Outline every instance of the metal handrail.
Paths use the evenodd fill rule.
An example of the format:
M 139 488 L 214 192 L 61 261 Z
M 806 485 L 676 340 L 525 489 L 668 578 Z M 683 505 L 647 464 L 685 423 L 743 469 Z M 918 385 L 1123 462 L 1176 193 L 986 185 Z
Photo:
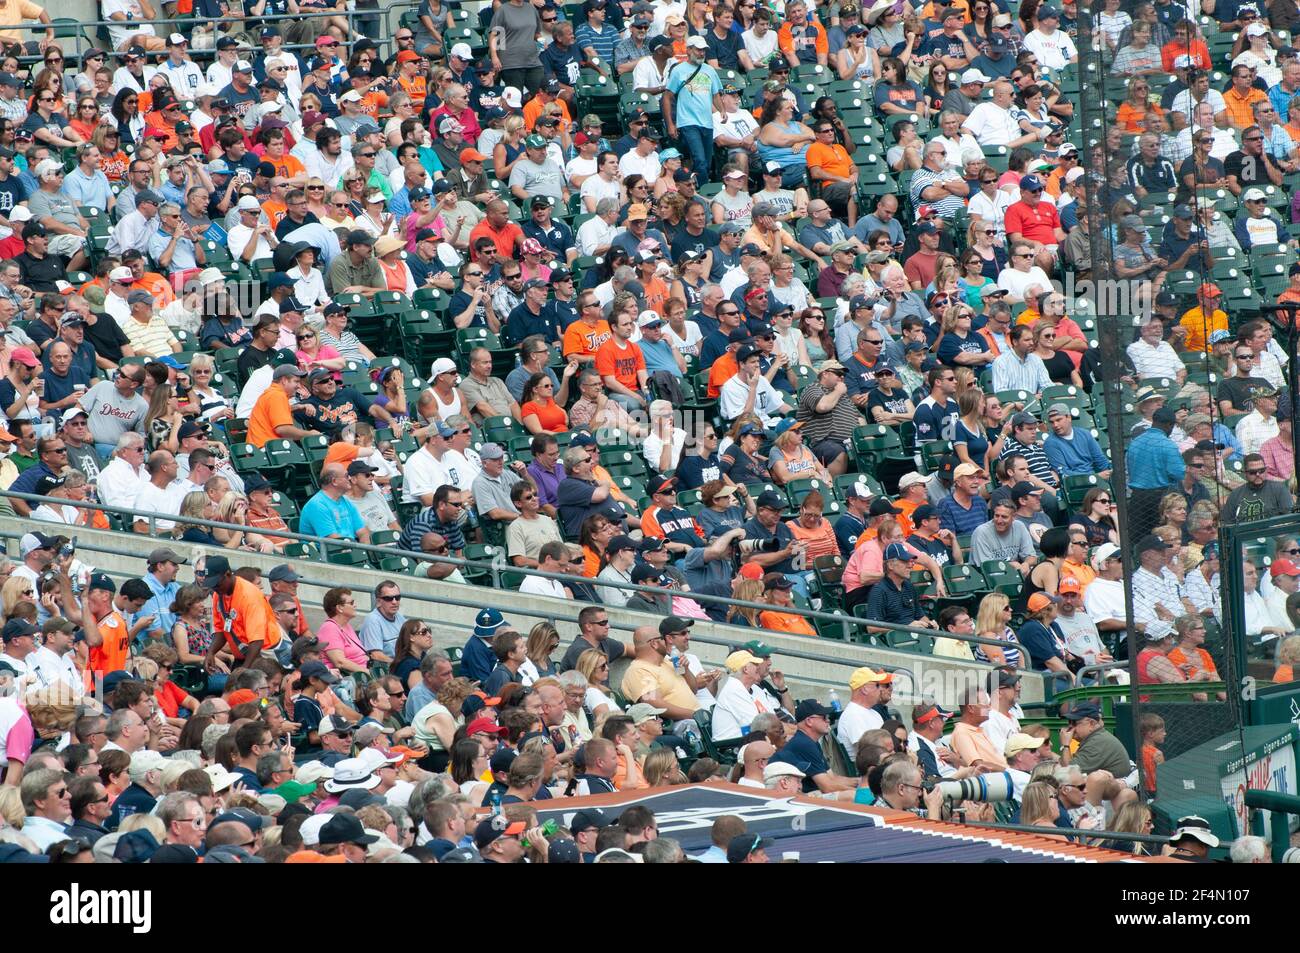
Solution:
M 329 547 L 388 556 L 401 556 L 427 563 L 451 564 L 459 568 L 485 568 L 495 573 L 503 571 L 553 580 L 563 583 L 571 582 L 663 595 L 663 588 L 613 580 L 596 582 L 593 578 L 563 573 L 552 573 L 527 567 L 511 567 L 501 571 L 497 562 L 436 555 L 401 549 L 395 546 L 377 546 L 348 540 L 319 537 L 285 530 L 270 530 L 194 517 L 180 517 L 176 514 L 137 510 L 98 502 L 76 501 L 5 490 L 0 492 L 0 497 L 32 503 L 45 503 L 108 512 L 149 521 L 149 535 L 160 539 L 157 521 L 227 530 L 252 531 L 259 534 L 311 544 L 324 550 Z M 1004 648 L 1013 643 L 977 636 L 912 626 L 907 626 L 795 606 L 781 607 L 780 612 L 839 623 L 847 630 L 848 626 L 881 628 L 891 631 L 933 637 L 941 637 Z M 763 611 L 773 611 L 773 605 L 690 591 L 687 595 L 694 600 Z

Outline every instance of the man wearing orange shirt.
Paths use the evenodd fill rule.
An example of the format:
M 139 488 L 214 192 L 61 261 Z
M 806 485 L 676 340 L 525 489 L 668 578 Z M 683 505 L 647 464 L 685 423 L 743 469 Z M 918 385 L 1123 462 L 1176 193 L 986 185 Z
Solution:
M 777 40 L 779 50 L 792 68 L 802 64 L 828 66 L 829 46 L 825 29 L 814 20 L 810 20 L 804 0 L 795 0 L 785 6 L 786 19 L 778 32 Z
M 1255 124 L 1253 104 L 1267 99 L 1266 93 L 1253 86 L 1254 70 L 1243 64 L 1233 67 L 1230 86 L 1222 95 L 1226 108 L 1228 124 L 1239 133 L 1246 128 Z
M 594 363 L 596 351 L 613 335 L 609 325 L 603 318 L 600 302 L 593 292 L 584 291 L 578 301 L 578 320 L 569 325 L 564 334 L 562 344 L 562 354 L 567 359 L 575 355 L 580 363 Z
M 273 231 L 278 226 L 287 213 L 287 203 L 286 198 L 287 180 L 278 174 L 272 177 L 270 185 L 270 195 L 262 204 L 263 210 L 267 216 Z
M 162 275 L 155 272 L 146 271 L 146 260 L 139 249 L 126 249 L 121 256 L 122 264 L 130 268 L 133 277 L 130 288 L 145 290 L 157 300 L 159 308 L 166 307 L 176 298 L 170 283 Z
M 475 247 L 479 238 L 484 237 L 489 238 L 495 243 L 499 257 L 510 260 L 515 257 L 516 247 L 522 245 L 525 237 L 520 226 L 509 220 L 509 209 L 506 202 L 498 199 L 488 203 L 485 209 L 485 218 L 474 227 L 469 236 L 469 247 Z
M 1290 284 L 1278 297 L 1277 304 L 1293 303 L 1300 303 L 1300 261 L 1291 265 L 1289 270 Z M 1300 312 L 1297 311 L 1296 320 L 1300 323 Z
M 1198 39 L 1192 39 L 1192 32 L 1195 28 L 1184 18 L 1173 25 L 1173 39 L 1161 48 L 1162 67 L 1165 73 L 1174 74 L 1174 60 L 1181 56 L 1188 56 L 1192 68 L 1207 69 L 1211 67 L 1212 61 L 1205 43 Z
M 595 355 L 595 369 L 600 373 L 609 396 L 631 412 L 647 406 L 646 394 L 648 378 L 644 357 L 639 346 L 631 340 L 635 325 L 633 317 L 624 313 L 617 316 L 612 327 L 612 337 L 602 345 Z
M 317 435 L 317 431 L 304 430 L 295 426 L 290 405 L 290 396 L 297 393 L 300 378 L 306 375 L 296 365 L 284 364 L 275 369 L 271 384 L 257 400 L 249 417 L 248 442 L 260 448 L 272 439 L 281 438 L 295 440 Z
M 207 558 L 200 585 L 213 594 L 212 613 L 214 637 L 205 657 L 205 666 L 209 672 L 214 671 L 217 652 L 228 646 L 240 665 L 248 668 L 262 652 L 274 649 L 282 637 L 282 632 L 266 596 L 256 585 L 234 574 L 226 557 L 215 555 Z
M 811 181 L 823 183 L 821 196 L 831 207 L 835 215 L 846 219 L 851 228 L 856 221 L 856 189 L 858 178 L 858 171 L 847 150 L 835 140 L 835 127 L 825 120 L 819 120 L 814 127 L 816 141 L 809 145 L 805 153 L 805 159 Z
M 739 372 L 739 367 L 735 356 L 738 349 L 752 339 L 748 330 L 742 327 L 730 331 L 726 351 L 714 361 L 710 371 L 708 381 L 708 397 L 715 400 L 720 398 L 721 387 Z
M 902 476 L 899 480 L 899 496 L 892 502 L 897 512 L 895 518 L 905 539 L 915 533 L 915 527 L 911 519 L 912 515 L 918 507 L 928 502 L 927 493 L 927 478 L 914 470 Z
M 1218 306 L 1222 292 L 1214 285 L 1204 281 L 1197 289 L 1197 306 L 1184 313 L 1178 324 L 1187 332 L 1183 347 L 1187 351 L 1210 352 L 1209 336 L 1216 330 L 1229 330 L 1228 317 Z
M 104 673 L 123 670 L 128 657 L 131 638 L 131 633 L 125 619 L 115 608 L 113 602 L 117 587 L 105 573 L 95 573 L 90 577 L 86 600 L 86 606 L 96 624 L 86 628 L 87 642 L 89 649 L 89 668 L 92 673 Z
M 637 276 L 644 289 L 641 298 L 645 308 L 665 317 L 666 307 L 669 291 L 667 284 L 657 275 L 660 253 L 652 249 L 638 251 L 635 261 Z
M 569 128 L 573 121 L 567 105 L 559 95 L 560 87 L 558 80 L 552 79 L 537 90 L 535 96 L 524 105 L 522 114 L 526 130 L 531 133 L 543 111 L 544 107 L 553 102 L 558 103 L 562 112 L 564 128 Z

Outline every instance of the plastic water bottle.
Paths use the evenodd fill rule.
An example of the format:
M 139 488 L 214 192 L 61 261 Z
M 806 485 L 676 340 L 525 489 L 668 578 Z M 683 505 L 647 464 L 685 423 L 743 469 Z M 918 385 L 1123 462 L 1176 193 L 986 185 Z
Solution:
M 502 808 L 502 797 L 501 792 L 498 788 L 494 787 L 492 791 L 490 799 L 491 811 L 491 815 L 495 817 L 501 814 Z
M 837 714 L 841 712 L 842 708 L 841 702 L 839 698 L 838 693 L 835 689 L 832 689 L 829 694 L 829 707 Z

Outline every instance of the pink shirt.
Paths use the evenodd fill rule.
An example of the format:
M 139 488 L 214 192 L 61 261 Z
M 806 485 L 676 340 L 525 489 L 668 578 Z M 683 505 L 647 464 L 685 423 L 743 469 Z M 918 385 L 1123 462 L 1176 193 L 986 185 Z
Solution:
M 1273 437 L 1263 443 L 1260 447 L 1259 452 L 1267 465 L 1267 478 L 1277 480 L 1288 480 L 1292 475 L 1294 468 L 1294 459 L 1292 450 L 1284 445 L 1278 437 Z
M 861 577 L 865 575 L 878 577 L 883 575 L 883 552 L 877 539 L 873 539 L 856 548 L 845 567 L 842 578 L 846 593 L 862 585 Z M 920 551 L 907 542 L 900 543 L 915 557 L 920 555 Z
M 369 658 L 354 630 L 350 627 L 341 627 L 332 620 L 326 620 L 317 631 L 317 637 L 321 644 L 323 661 L 333 669 L 335 667 L 325 654 L 330 650 L 341 650 L 348 661 L 366 668 L 369 663 Z
M 336 349 L 329 345 L 321 343 L 314 358 L 311 358 L 301 349 L 295 351 L 298 363 L 303 370 L 309 373 L 312 368 L 309 363 L 313 360 L 328 360 L 343 357 Z M 336 371 L 334 376 L 336 380 L 341 382 L 341 373 Z

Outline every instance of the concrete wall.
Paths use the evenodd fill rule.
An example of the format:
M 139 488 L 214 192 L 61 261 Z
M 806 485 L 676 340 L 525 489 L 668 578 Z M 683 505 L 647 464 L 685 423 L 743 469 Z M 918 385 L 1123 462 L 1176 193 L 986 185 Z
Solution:
M 986 666 L 841 642 L 715 624 L 707 621 L 694 625 L 692 649 L 708 667 L 721 667 L 730 646 L 759 636 L 776 651 L 776 667 L 784 672 L 796 696 L 825 698 L 833 687 L 846 704 L 848 674 L 859 665 L 886 666 L 898 670 L 894 705 L 906 716 L 913 700 L 925 694 L 945 705 L 954 705 L 961 687 L 989 670 Z M 477 612 L 488 605 L 498 608 L 515 628 L 525 632 L 541 620 L 555 621 L 565 646 L 576 634 L 576 616 L 582 604 L 494 589 L 399 576 L 404 593 L 403 612 L 409 617 L 423 618 L 434 626 L 436 646 L 462 646 L 470 635 Z M 144 573 L 144 557 L 156 546 L 170 543 L 145 534 L 78 530 L 79 558 L 119 580 Z M 369 612 L 373 587 L 389 574 L 329 564 L 297 561 L 295 567 L 304 580 L 300 593 L 314 628 L 323 620 L 317 606 L 325 589 L 336 585 L 355 589 L 360 611 Z M 636 625 L 658 625 L 659 616 L 611 608 L 612 636 L 628 643 Z M 17 559 L 17 539 L 32 528 L 31 521 L 0 517 L 0 536 L 5 539 L 10 557 Z M 266 571 L 285 560 L 278 557 L 238 552 L 235 565 L 256 565 Z M 1042 680 L 1027 677 L 1024 682 L 1024 701 L 1042 700 Z M 176 544 L 174 548 L 192 562 L 205 548 Z M 192 569 L 186 566 L 181 573 L 182 582 L 193 582 Z

